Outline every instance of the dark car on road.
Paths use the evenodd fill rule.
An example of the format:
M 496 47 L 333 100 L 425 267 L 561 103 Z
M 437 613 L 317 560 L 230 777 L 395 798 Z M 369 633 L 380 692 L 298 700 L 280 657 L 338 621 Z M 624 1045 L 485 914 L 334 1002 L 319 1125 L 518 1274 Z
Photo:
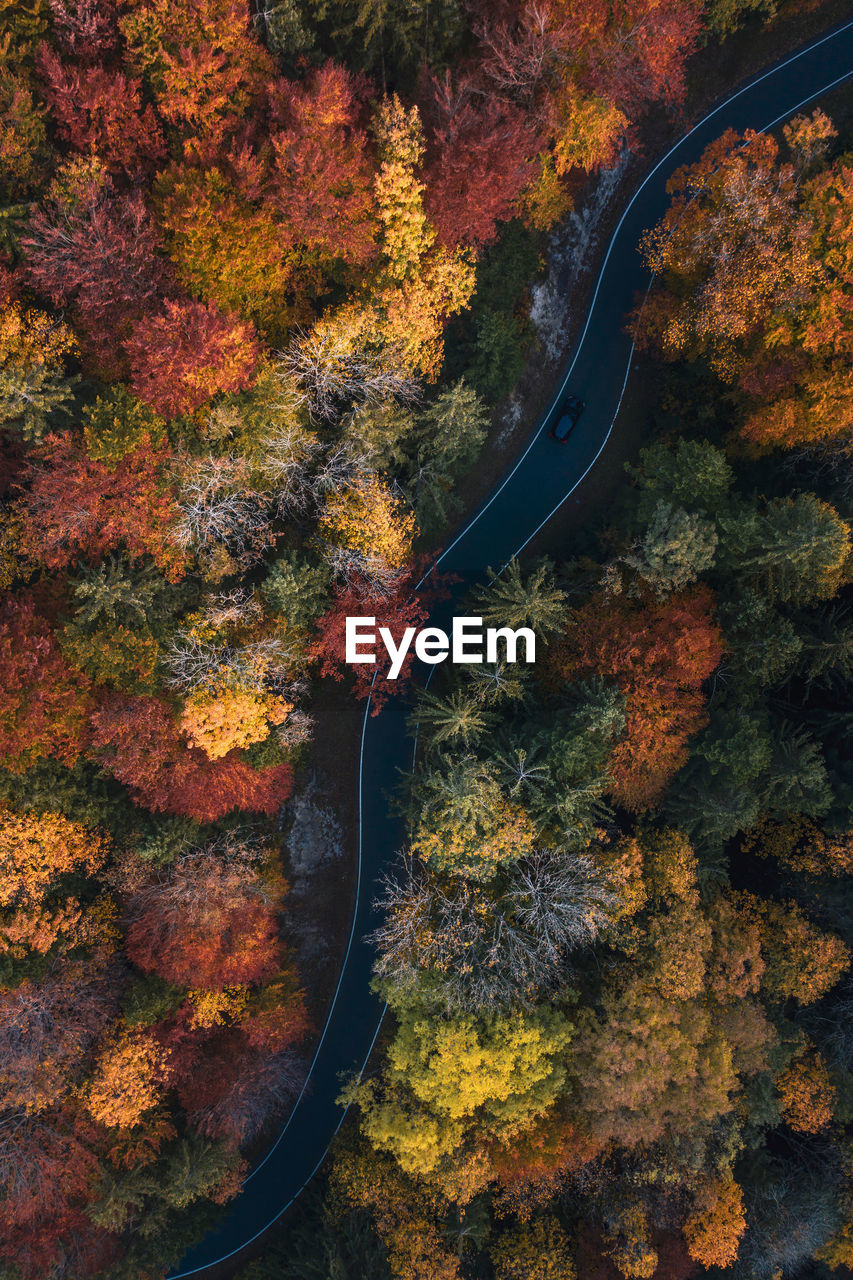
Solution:
M 555 424 L 550 431 L 550 437 L 564 444 L 576 425 L 584 408 L 584 401 L 577 396 L 572 395 L 563 404 L 561 413 Z

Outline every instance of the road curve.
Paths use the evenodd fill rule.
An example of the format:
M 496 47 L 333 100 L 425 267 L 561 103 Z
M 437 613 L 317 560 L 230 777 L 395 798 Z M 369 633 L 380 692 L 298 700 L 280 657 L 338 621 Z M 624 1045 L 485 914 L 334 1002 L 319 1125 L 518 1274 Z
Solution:
M 642 231 L 658 221 L 667 207 L 666 182 L 676 166 L 696 161 L 706 145 L 727 129 L 766 131 L 853 76 L 853 19 L 777 63 L 718 105 L 675 144 L 648 172 L 625 207 L 605 255 L 584 326 L 552 402 L 514 466 L 439 558 L 440 570 L 458 574 L 463 583 L 482 576 L 488 566 L 502 566 L 525 547 L 587 476 L 607 444 L 630 376 L 633 347 L 622 326 L 636 293 L 648 289 L 649 277 L 636 250 Z M 383 871 L 402 843 L 402 829 L 387 803 L 399 770 L 410 766 L 411 745 L 406 733 L 406 707 L 393 703 L 374 718 L 365 712 L 358 769 L 359 811 L 357 896 L 349 944 L 334 999 L 303 1090 L 282 1132 L 224 1212 L 220 1224 L 186 1255 L 170 1280 L 198 1274 L 234 1256 L 275 1223 L 299 1195 L 322 1164 L 345 1115 L 336 1102 L 342 1079 L 364 1069 L 379 1030 L 384 1009 L 369 989 L 374 955 L 365 938 L 379 923 L 373 904 Z M 546 431 L 568 385 L 587 402 L 584 417 L 566 445 L 555 446 Z

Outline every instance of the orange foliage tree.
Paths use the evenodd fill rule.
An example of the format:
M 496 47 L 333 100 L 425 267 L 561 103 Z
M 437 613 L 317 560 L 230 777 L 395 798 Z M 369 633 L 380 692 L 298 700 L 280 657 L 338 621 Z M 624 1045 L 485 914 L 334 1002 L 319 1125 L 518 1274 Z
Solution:
M 72 871 L 82 872 L 91 875 L 103 865 L 106 854 L 106 845 L 103 837 L 57 813 L 21 814 L 0 810 L 0 905 L 6 906 L 15 901 L 33 903 L 38 901 L 58 878 Z
M 134 1128 L 148 1111 L 158 1103 L 166 1079 L 168 1054 L 149 1031 L 131 1030 L 113 1037 L 99 1054 L 94 1073 L 85 1090 L 85 1106 L 95 1120 L 104 1125 L 128 1130 Z
M 172 582 L 181 578 L 186 563 L 185 554 L 176 544 L 172 532 L 178 511 L 166 472 L 170 457 L 167 447 L 153 448 L 145 442 L 111 466 L 90 457 L 73 438 L 50 435 L 28 463 L 29 486 L 21 507 L 28 556 L 37 563 L 53 569 L 64 568 L 81 557 L 90 561 L 101 559 L 111 550 L 123 547 L 136 559 L 148 555 Z
M 46 619 L 39 614 L 31 597 L 9 597 L 0 606 L 0 757 L 7 768 L 21 772 L 41 756 L 49 756 L 71 765 L 79 757 L 87 707 L 88 685 L 85 679 L 66 664 Z
M 808 1049 L 796 1057 L 777 1079 L 776 1084 L 779 1096 L 781 1113 L 786 1123 L 794 1130 L 801 1133 L 816 1133 L 828 1126 L 832 1121 L 836 1090 L 822 1056 L 815 1049 Z
M 687 740 L 707 722 L 701 685 L 721 661 L 723 650 L 722 633 L 712 618 L 713 598 L 707 589 L 701 588 L 658 601 L 633 602 L 622 596 L 613 597 L 597 596 L 574 614 L 571 629 L 554 653 L 554 668 L 563 678 L 583 678 L 592 674 L 614 680 L 626 697 L 626 731 L 612 755 L 613 797 L 632 811 L 650 807 L 660 795 L 669 779 L 687 759 Z
M 200 850 L 181 859 L 168 876 L 146 885 L 132 898 L 128 908 L 127 954 L 142 968 L 181 985 L 214 990 L 267 980 L 277 971 L 281 958 L 275 902 L 285 886 L 269 882 L 247 857 L 230 850 L 228 856 Z
M 155 811 L 189 816 L 201 821 L 214 821 L 236 808 L 271 814 L 277 813 L 289 794 L 292 786 L 292 770 L 288 763 L 256 769 L 232 752 L 218 760 L 210 760 L 204 751 L 188 746 L 169 707 L 155 697 L 105 696 L 91 714 L 91 738 L 95 756 L 103 761 L 105 768 L 126 786 L 139 802 Z
M 683 1231 L 690 1255 L 704 1267 L 728 1267 L 736 1260 L 740 1241 L 746 1227 L 742 1190 L 732 1177 L 705 1182 L 696 1193 L 692 1209 L 684 1224 Z
M 131 383 L 136 395 L 166 418 L 195 411 L 218 393 L 245 390 L 251 385 L 260 354 L 252 326 L 246 322 L 223 315 L 213 303 L 166 301 L 161 314 L 144 317 L 134 327 L 125 345 L 131 364 Z

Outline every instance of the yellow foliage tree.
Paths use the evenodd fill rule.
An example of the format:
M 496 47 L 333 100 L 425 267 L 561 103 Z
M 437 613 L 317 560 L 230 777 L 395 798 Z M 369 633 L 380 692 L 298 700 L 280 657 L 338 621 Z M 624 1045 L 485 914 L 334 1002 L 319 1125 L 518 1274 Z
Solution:
M 76 351 L 76 340 L 67 325 L 43 312 L 30 309 L 25 310 L 16 302 L 0 311 L 0 364 L 9 361 L 21 365 L 55 365 Z
M 524 192 L 522 198 L 525 222 L 536 230 L 547 231 L 555 224 L 563 219 L 573 206 L 573 200 L 566 186 L 562 183 L 551 154 L 546 152 L 540 159 L 540 170 L 535 179 Z
M 344 1096 L 363 1107 L 363 1131 L 377 1149 L 391 1152 L 406 1174 L 427 1175 L 435 1171 L 442 1160 L 460 1146 L 469 1128 L 499 1139 L 510 1139 L 551 1108 L 566 1082 L 565 1053 L 573 1028 L 558 1011 L 547 1008 L 493 1015 L 479 1019 L 467 1014 L 441 1020 L 413 1006 L 400 1010 L 398 1031 L 389 1049 L 385 1096 L 377 1097 L 373 1084 L 351 1088 Z
M 381 104 L 376 116 L 375 129 L 380 165 L 374 182 L 382 234 L 381 257 L 376 272 L 367 280 L 363 293 L 323 319 L 322 330 L 337 348 L 357 350 L 383 345 L 408 372 L 435 379 L 443 357 L 443 329 L 447 318 L 467 305 L 475 286 L 474 264 L 468 252 L 460 249 L 450 251 L 436 243 L 436 233 L 428 221 L 423 206 L 423 184 L 415 174 L 425 147 L 418 108 L 405 109 L 395 94 Z
M 59 814 L 53 813 L 20 815 L 7 810 L 0 810 L 0 906 L 9 906 L 12 902 L 36 904 L 59 875 L 75 870 L 92 874 L 105 862 L 106 846 L 103 837 Z
M 327 500 L 319 522 L 320 535 L 331 546 L 333 560 L 341 556 L 346 563 L 342 567 L 354 567 L 370 576 L 373 571 L 385 569 L 397 570 L 403 567 L 409 559 L 416 530 L 415 517 L 378 477 L 371 477 L 349 487 L 333 492 Z
M 575 1280 L 576 1275 L 570 1239 L 553 1214 L 544 1214 L 501 1233 L 489 1251 L 494 1267 L 495 1280 Z
M 565 74 L 559 90 L 553 94 L 551 104 L 552 126 L 554 137 L 554 160 L 557 174 L 564 175 L 574 168 L 591 170 L 613 162 L 628 126 L 628 118 L 615 104 L 597 96 L 581 94 L 570 74 Z
M 126 1130 L 134 1128 L 146 1113 L 158 1103 L 167 1074 L 168 1051 L 158 1044 L 149 1031 L 132 1030 L 120 1033 L 100 1054 L 92 1077 L 85 1091 L 85 1105 L 92 1117 L 101 1124 Z
M 644 1209 L 639 1204 L 621 1205 L 611 1214 L 604 1233 L 605 1251 L 622 1274 L 629 1280 L 650 1280 L 658 1266 L 658 1255 L 651 1243 L 648 1217 Z
M 383 230 L 383 250 L 388 275 L 395 280 L 402 280 L 416 273 L 422 257 L 435 241 L 435 231 L 429 226 L 423 207 L 424 184 L 415 176 L 424 151 L 423 133 L 418 108 L 414 106 L 407 110 L 395 94 L 380 104 L 375 121 L 375 133 L 380 161 L 379 169 L 375 179 L 375 189 L 380 220 Z
M 696 856 L 688 839 L 682 832 L 671 829 L 658 832 L 648 832 L 643 835 L 642 844 L 645 882 L 652 896 L 660 901 L 677 900 L 692 903 L 698 901 L 698 865 Z
M 282 723 L 292 708 L 292 704 L 271 695 L 251 690 L 221 686 L 211 688 L 203 687 L 188 694 L 181 716 L 181 728 L 190 743 L 204 751 L 211 760 L 219 759 L 233 750 L 245 748 L 268 737 L 270 723 Z
M 516 861 L 532 853 L 536 837 L 535 829 L 524 809 L 499 795 L 488 809 L 487 821 L 470 827 L 443 825 L 437 829 L 423 824 L 411 848 L 417 855 L 437 868 L 460 870 L 472 875 L 490 877 L 500 865 Z
M 189 990 L 188 997 L 193 1007 L 191 1018 L 191 1025 L 196 1028 L 208 1028 L 224 1025 L 238 1019 L 247 1006 L 249 993 L 247 986 L 239 985 L 216 991 L 210 990 Z

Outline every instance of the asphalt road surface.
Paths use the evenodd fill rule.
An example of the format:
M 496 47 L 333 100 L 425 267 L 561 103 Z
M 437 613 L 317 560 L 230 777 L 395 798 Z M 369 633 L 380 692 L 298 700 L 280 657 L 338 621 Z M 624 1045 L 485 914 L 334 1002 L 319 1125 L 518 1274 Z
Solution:
M 638 291 L 645 292 L 650 281 L 636 248 L 643 231 L 658 221 L 667 208 L 666 182 L 676 167 L 696 161 L 705 147 L 727 129 L 767 131 L 853 75 L 853 20 L 841 26 L 772 67 L 716 107 L 655 164 L 627 204 L 607 250 L 584 327 L 550 407 L 512 468 L 441 556 L 440 570 L 458 574 L 465 583 L 482 576 L 489 566 L 502 567 L 528 543 L 587 476 L 607 444 L 630 374 L 633 349 L 623 323 Z M 377 1035 L 384 1010 L 370 989 L 373 952 L 365 938 L 379 923 L 373 905 L 384 868 L 390 864 L 403 841 L 399 821 L 389 811 L 388 799 L 401 769 L 411 768 L 412 745 L 405 728 L 406 708 L 393 702 L 376 717 L 365 714 L 359 762 L 358 892 L 349 945 L 335 996 L 304 1090 L 276 1141 L 245 1181 L 241 1194 L 225 1208 L 219 1225 L 185 1256 L 171 1280 L 200 1273 L 234 1256 L 265 1231 L 287 1210 L 321 1166 L 345 1113 L 336 1101 L 344 1078 L 364 1068 Z M 580 394 L 587 406 L 567 444 L 556 444 L 547 434 L 566 393 Z M 434 620 L 441 625 L 448 606 Z

